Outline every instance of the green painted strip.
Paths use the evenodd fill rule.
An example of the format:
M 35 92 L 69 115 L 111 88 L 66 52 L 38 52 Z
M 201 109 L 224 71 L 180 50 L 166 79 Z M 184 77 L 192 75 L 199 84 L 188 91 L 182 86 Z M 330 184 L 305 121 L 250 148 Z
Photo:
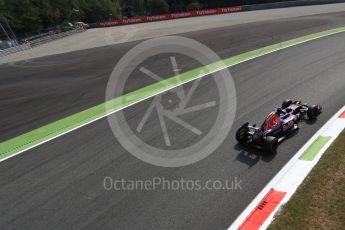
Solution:
M 313 143 L 313 144 L 308 147 L 308 148 L 299 159 L 301 160 L 308 161 L 312 161 L 317 155 L 324 146 L 330 141 L 331 137 L 327 136 L 319 136 Z
M 345 32 L 345 27 L 339 27 L 333 29 L 304 36 L 244 53 L 236 56 L 189 71 L 163 81 L 153 84 L 99 105 L 49 124 L 9 140 L 2 143 L 0 143 L 0 161 L 20 153 L 57 137 L 113 113 L 145 99 L 151 97 L 175 87 L 215 72 L 264 55 L 296 45 L 312 40 L 323 37 L 342 32 Z

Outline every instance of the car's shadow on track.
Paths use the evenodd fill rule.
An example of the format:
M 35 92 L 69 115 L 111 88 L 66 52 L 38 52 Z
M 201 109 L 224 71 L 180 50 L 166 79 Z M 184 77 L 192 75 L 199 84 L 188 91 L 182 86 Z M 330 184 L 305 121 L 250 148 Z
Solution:
M 239 145 L 241 144 L 237 144 L 234 146 L 234 150 L 239 151 L 240 151 L 235 160 L 246 164 L 250 167 L 254 166 L 256 164 L 261 160 L 267 162 L 269 162 L 273 160 L 276 155 L 277 154 L 274 154 L 266 153 L 264 150 L 254 149 L 247 146 Z
M 318 120 L 316 117 L 315 119 L 309 120 L 309 119 L 301 121 L 303 122 L 303 124 L 311 125 L 315 124 Z

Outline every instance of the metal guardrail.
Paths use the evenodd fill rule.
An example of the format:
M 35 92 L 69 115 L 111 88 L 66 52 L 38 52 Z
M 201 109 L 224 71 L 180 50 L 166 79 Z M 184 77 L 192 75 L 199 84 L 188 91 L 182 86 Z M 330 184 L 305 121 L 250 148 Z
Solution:
M 271 3 L 267 3 L 248 5 L 244 5 L 243 8 L 244 11 L 251 11 L 260 10 L 271 9 L 282 8 L 300 6 L 305 6 L 318 5 L 327 4 L 344 3 L 345 1 L 345 0 L 291 0 L 293 1 L 277 2 Z
M 31 46 L 28 44 L 24 44 L 26 45 L 20 45 L 5 49 L 4 50 L 0 50 L 0 57 L 4 57 L 12 54 L 26 50 L 31 49 Z
M 49 42 L 52 41 L 75 34 L 81 32 L 85 31 L 80 29 L 75 29 L 75 30 L 54 34 L 47 33 L 45 34 L 33 37 L 27 39 L 30 43 L 31 47 L 35 47 Z
M 80 29 L 77 29 L 62 33 L 52 34 L 48 33 L 34 36 L 26 39 L 29 42 L 26 44 L 20 45 L 9 48 L 2 50 L 0 50 L 0 58 L 3 57 L 19 52 L 27 50 L 47 43 L 52 41 L 78 33 L 83 31 L 85 31 Z

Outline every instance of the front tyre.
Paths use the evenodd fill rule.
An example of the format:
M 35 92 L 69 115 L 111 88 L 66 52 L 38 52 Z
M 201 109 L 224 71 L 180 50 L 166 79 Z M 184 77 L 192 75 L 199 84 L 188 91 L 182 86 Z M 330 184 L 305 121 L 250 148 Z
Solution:
M 278 146 L 278 139 L 272 136 L 269 136 L 265 138 L 264 143 L 264 149 L 270 153 L 274 154 L 275 153 L 276 153 Z
M 312 106 L 308 106 L 307 117 L 308 115 L 309 120 L 313 120 L 317 118 L 316 117 L 320 114 L 322 109 L 321 106 L 313 105 Z

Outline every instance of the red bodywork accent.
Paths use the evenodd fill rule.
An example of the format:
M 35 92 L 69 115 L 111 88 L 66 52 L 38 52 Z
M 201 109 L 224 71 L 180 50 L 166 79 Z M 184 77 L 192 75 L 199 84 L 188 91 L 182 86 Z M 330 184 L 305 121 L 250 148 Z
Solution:
M 280 116 L 278 115 L 274 112 L 272 112 L 267 118 L 263 125 L 262 126 L 262 131 L 264 132 L 268 130 L 276 128 L 279 124 L 280 124 L 281 120 Z

